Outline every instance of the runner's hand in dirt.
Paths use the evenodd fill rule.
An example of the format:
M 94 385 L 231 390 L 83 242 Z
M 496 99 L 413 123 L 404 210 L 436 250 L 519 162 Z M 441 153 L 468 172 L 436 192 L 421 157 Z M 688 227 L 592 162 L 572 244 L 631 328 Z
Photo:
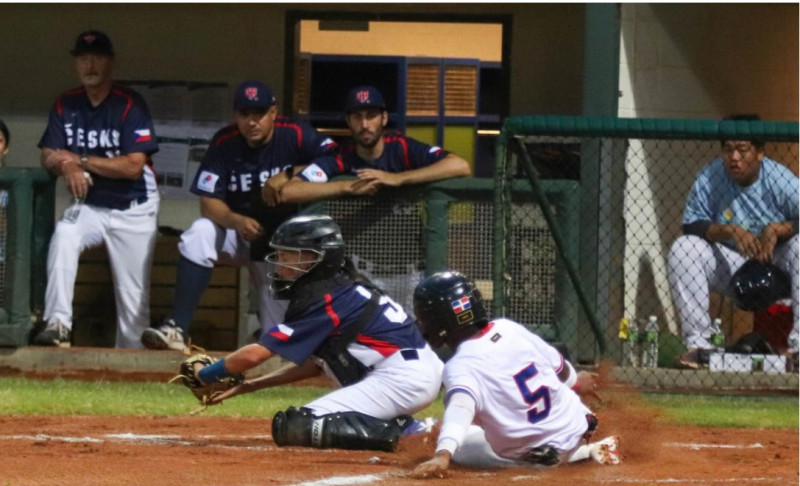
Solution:
M 410 476 L 417 479 L 444 478 L 448 476 L 447 470 L 449 466 L 451 455 L 449 451 L 443 450 L 437 452 L 433 458 L 420 464 L 411 472 Z

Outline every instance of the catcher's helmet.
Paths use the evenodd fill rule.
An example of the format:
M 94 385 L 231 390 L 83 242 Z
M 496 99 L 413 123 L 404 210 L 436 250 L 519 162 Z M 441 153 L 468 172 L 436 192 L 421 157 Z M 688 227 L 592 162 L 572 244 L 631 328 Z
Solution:
M 737 307 L 746 311 L 759 312 L 768 308 L 771 303 L 790 296 L 790 288 L 791 284 L 788 276 L 774 264 L 752 260 L 747 260 L 735 273 L 731 279 L 729 286 L 733 300 Z
M 269 274 L 272 289 L 278 298 L 291 298 L 293 287 L 295 283 L 301 280 L 327 277 L 336 273 L 344 264 L 344 252 L 345 246 L 339 226 L 329 216 L 317 215 L 296 216 L 282 223 L 275 231 L 270 242 L 270 247 L 276 251 L 267 256 L 267 261 L 279 267 L 289 268 L 297 272 L 296 276 L 289 278 L 284 278 L 277 271 Z M 290 251 L 297 252 L 301 256 L 297 261 L 287 262 L 279 262 L 277 250 Z M 316 253 L 314 260 L 302 259 L 302 251 Z
M 446 343 L 455 343 L 469 336 L 487 324 L 488 318 L 481 294 L 475 284 L 460 273 L 451 271 L 443 271 L 426 278 L 416 287 L 413 298 L 415 315 L 424 336 L 435 349 Z

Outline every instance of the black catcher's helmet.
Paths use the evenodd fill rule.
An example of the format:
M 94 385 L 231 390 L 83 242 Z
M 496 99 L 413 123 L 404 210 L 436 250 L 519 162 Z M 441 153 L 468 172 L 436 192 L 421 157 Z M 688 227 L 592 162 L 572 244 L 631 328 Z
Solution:
M 747 260 L 735 273 L 732 277 L 729 286 L 733 300 L 737 307 L 747 311 L 758 312 L 766 310 L 774 301 L 789 297 L 791 284 L 788 276 L 774 264 L 752 260 Z
M 339 226 L 327 215 L 304 215 L 291 218 L 281 224 L 275 231 L 270 242 L 270 247 L 276 250 L 294 251 L 300 254 L 303 250 L 317 254 L 313 259 L 303 259 L 290 263 L 282 263 L 278 261 L 277 251 L 269 254 L 266 259 L 277 267 L 283 267 L 292 269 L 298 272 L 297 276 L 290 278 L 282 278 L 278 272 L 270 272 L 271 286 L 277 297 L 286 299 L 291 298 L 295 283 L 302 280 L 332 277 L 344 264 L 344 252 L 345 246 Z
M 434 348 L 466 338 L 489 322 L 481 294 L 475 284 L 460 273 L 451 271 L 443 271 L 426 278 L 416 288 L 414 294 L 414 311 L 419 325 L 425 337 Z

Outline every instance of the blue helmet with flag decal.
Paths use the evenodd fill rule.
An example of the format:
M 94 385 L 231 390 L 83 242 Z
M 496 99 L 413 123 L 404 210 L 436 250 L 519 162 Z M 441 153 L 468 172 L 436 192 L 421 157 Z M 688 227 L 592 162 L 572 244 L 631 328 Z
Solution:
M 488 317 L 481 293 L 475 284 L 461 273 L 453 271 L 442 271 L 425 278 L 416 288 L 413 296 L 415 316 L 424 336 L 435 349 L 447 343 L 452 348 L 464 339 L 468 338 L 488 323 Z

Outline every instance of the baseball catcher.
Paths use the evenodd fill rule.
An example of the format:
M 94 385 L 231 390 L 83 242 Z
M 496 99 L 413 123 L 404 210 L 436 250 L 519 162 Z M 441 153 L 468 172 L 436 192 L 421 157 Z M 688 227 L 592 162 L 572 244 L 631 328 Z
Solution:
M 236 377 L 278 354 L 292 363 L 271 373 L 218 393 L 211 391 L 204 403 L 212 405 L 237 395 L 289 383 L 323 373 L 334 379 L 341 387 L 301 407 L 278 412 L 272 420 L 272 435 L 276 445 L 393 451 L 400 436 L 417 430 L 417 424 L 410 415 L 427 407 L 436 397 L 440 388 L 443 363 L 426 342 L 414 322 L 399 305 L 357 272 L 344 254 L 345 246 L 339 226 L 329 216 L 296 216 L 282 223 L 273 234 L 269 245 L 274 251 L 266 259 L 274 265 L 275 274 L 270 275 L 272 289 L 279 298 L 290 300 L 285 320 L 264 333 L 257 342 L 243 347 L 224 358 L 205 365 L 195 362 L 188 365 L 186 385 L 195 375 L 203 385 Z

